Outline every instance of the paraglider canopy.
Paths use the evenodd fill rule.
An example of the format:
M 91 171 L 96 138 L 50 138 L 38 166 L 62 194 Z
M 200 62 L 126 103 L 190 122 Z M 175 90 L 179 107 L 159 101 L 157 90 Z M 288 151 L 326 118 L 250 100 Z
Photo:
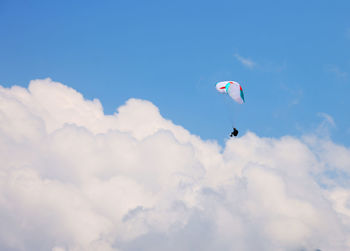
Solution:
M 240 84 L 234 81 L 223 81 L 217 83 L 216 86 L 217 91 L 223 94 L 228 94 L 229 96 L 230 97 L 238 103 L 241 104 L 245 103 L 243 90 Z M 238 135 L 238 131 L 237 129 L 233 127 L 233 131 L 231 132 L 230 137 L 235 137 Z
M 245 103 L 243 90 L 240 84 L 234 81 L 223 81 L 217 83 L 216 86 L 217 91 L 224 94 L 226 93 L 227 94 L 238 103 L 241 104 Z

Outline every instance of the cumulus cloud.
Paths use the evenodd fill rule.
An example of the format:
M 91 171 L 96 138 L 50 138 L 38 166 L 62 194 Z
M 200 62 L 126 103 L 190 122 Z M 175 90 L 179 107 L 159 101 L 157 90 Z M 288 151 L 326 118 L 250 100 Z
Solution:
M 181 127 L 162 117 L 157 107 L 146 100 L 130 99 L 112 115 L 104 115 L 101 103 L 97 100 L 87 100 L 78 92 L 60 83 L 45 79 L 31 81 L 28 88 L 15 87 L 0 89 L 0 250 L 117 250 L 121 251 L 148 250 L 344 250 L 350 249 L 350 149 L 336 144 L 328 139 L 321 139 L 315 136 L 271 138 L 262 138 L 251 132 L 236 139 L 229 139 L 223 148 L 214 141 L 205 141 Z

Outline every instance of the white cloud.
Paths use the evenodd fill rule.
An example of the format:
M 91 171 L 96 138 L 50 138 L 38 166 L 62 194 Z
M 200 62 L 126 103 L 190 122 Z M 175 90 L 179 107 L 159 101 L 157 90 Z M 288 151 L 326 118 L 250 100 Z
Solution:
M 0 88 L 0 250 L 117 250 L 121 251 L 142 250 L 305 250 L 350 250 L 350 186 L 343 180 L 350 177 L 350 149 L 327 140 L 309 136 L 302 139 L 287 136 L 279 139 L 262 138 L 250 132 L 236 139 L 229 139 L 223 149 L 214 141 L 204 141 L 161 116 L 157 107 L 148 101 L 131 99 L 113 115 L 105 116 L 99 100 L 86 101 L 80 93 L 62 84 L 47 79 L 31 81 L 28 89 L 19 87 Z M 329 175 L 329 171 L 344 173 L 342 180 Z M 326 181 L 333 186 L 324 186 Z
M 336 124 L 332 116 L 326 113 L 320 112 L 317 115 L 322 118 L 322 121 L 318 126 L 314 132 L 320 135 L 324 135 L 322 136 L 325 137 L 329 138 L 331 129 L 336 127 Z
M 264 60 L 260 62 L 257 62 L 249 58 L 241 56 L 241 55 L 237 53 L 233 55 L 242 65 L 250 69 L 253 69 L 258 70 L 264 72 L 269 72 L 278 73 L 286 69 L 287 68 L 287 64 L 286 61 L 285 61 L 278 63 L 268 60 Z
M 250 68 L 251 69 L 255 67 L 256 65 L 256 63 L 252 60 L 248 58 L 243 57 L 240 55 L 236 53 L 235 55 L 234 55 L 237 60 L 246 67 Z
M 317 114 L 324 119 L 324 123 L 325 123 L 333 127 L 337 126 L 336 125 L 334 120 L 333 117 L 326 113 L 324 113 L 321 112 Z
M 334 65 L 327 65 L 326 68 L 327 71 L 331 73 L 336 77 L 340 79 L 346 79 L 348 77 L 348 73 L 340 69 L 338 66 Z

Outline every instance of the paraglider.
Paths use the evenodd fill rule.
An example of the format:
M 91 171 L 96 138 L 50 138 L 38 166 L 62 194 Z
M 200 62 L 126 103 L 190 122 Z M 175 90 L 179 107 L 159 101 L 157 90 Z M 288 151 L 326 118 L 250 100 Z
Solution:
M 235 138 L 238 134 L 238 130 L 235 128 L 233 128 L 233 130 L 230 135 L 230 137 L 235 136 Z
M 243 90 L 240 84 L 234 81 L 224 81 L 216 83 L 216 87 L 217 91 L 224 94 L 228 94 L 231 98 L 239 104 L 243 104 L 245 102 Z M 233 127 L 233 131 L 231 132 L 230 137 L 235 136 L 235 138 L 238 134 L 238 130 L 237 129 Z

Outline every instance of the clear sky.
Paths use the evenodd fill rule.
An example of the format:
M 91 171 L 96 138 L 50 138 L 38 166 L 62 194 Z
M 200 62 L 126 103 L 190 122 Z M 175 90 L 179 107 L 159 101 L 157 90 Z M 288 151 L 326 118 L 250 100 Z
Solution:
M 327 120 L 331 137 L 335 142 L 350 146 L 350 1 L 273 1 L 36 1 L 0 0 L 0 84 L 4 86 L 20 85 L 27 86 L 30 80 L 49 77 L 79 91 L 88 99 L 99 98 L 106 114 L 113 114 L 116 108 L 132 97 L 148 100 L 158 106 L 163 116 L 205 139 L 215 139 L 220 142 L 229 135 L 232 117 L 242 134 L 249 130 L 261 136 L 278 137 L 285 135 L 299 136 L 317 130 Z M 217 81 L 234 80 L 241 83 L 245 92 L 246 104 L 241 107 L 232 106 L 216 93 L 214 86 Z

